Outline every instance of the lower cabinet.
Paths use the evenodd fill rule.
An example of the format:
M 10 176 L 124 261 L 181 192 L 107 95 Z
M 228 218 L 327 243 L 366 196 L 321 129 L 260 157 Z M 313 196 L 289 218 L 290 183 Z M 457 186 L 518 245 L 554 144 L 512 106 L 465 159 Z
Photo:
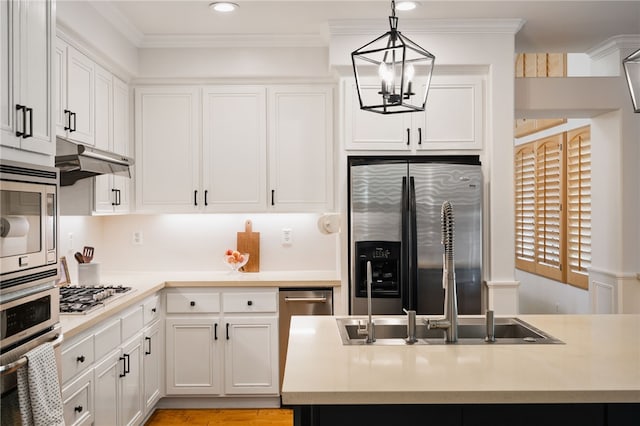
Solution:
M 63 413 L 65 424 L 69 426 L 91 425 L 94 418 L 93 395 L 93 375 L 91 369 L 65 386 L 62 391 Z
M 235 289 L 212 289 L 208 292 L 198 289 L 172 289 L 167 292 L 166 347 L 166 395 L 268 396 L 277 396 L 279 392 L 278 373 L 278 338 L 277 289 Z
M 143 383 L 143 406 L 145 413 L 149 413 L 161 396 L 162 359 L 163 359 L 161 325 L 160 321 L 157 321 L 146 328 L 143 333 L 143 366 L 144 370 Z

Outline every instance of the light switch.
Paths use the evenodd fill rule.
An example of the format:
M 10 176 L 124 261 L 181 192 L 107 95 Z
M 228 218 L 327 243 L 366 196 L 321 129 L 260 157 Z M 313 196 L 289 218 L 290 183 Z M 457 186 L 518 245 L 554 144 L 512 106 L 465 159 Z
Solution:
M 290 228 L 283 228 L 282 230 L 281 241 L 283 246 L 288 246 L 292 245 L 292 229 Z

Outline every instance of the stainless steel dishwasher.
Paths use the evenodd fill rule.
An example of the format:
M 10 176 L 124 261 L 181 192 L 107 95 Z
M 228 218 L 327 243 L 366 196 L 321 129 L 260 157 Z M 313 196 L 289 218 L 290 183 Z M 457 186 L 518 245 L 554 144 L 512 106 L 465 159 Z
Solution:
M 332 288 L 314 289 L 300 288 L 302 289 L 286 288 L 279 291 L 279 354 L 280 362 L 279 366 L 280 376 L 280 388 L 281 390 L 283 380 L 289 337 L 289 333 L 291 317 L 295 315 L 333 315 L 333 292 Z

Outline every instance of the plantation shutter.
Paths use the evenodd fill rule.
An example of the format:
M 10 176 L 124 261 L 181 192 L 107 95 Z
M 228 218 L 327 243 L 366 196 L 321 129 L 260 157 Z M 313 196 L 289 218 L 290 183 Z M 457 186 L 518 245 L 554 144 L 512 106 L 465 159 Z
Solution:
M 559 134 L 540 140 L 536 145 L 536 200 L 535 204 L 536 226 L 535 244 L 536 270 L 546 276 L 555 280 L 562 281 L 563 236 L 562 220 L 563 178 L 562 143 L 565 134 Z
M 588 289 L 588 273 L 587 269 L 591 263 L 591 161 L 590 138 L 590 127 L 586 126 L 569 132 L 567 136 L 566 158 L 566 171 L 567 181 L 566 185 L 567 197 L 566 209 L 567 225 L 567 282 L 578 287 Z
M 530 272 L 535 272 L 535 155 L 534 144 L 530 143 L 519 147 L 515 150 L 514 158 L 515 172 L 515 223 L 516 267 Z

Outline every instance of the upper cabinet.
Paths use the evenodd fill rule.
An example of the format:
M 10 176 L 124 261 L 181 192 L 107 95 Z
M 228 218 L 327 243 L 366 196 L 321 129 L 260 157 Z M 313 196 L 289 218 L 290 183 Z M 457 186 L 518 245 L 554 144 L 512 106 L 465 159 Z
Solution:
M 55 84 L 55 114 L 56 134 L 74 141 L 90 145 L 95 145 L 95 71 L 96 67 L 93 61 L 60 38 L 56 38 L 56 44 L 54 60 L 54 69 L 56 77 Z
M 378 150 L 401 151 L 409 153 L 431 150 L 481 150 L 483 146 L 484 124 L 484 80 L 482 75 L 440 75 L 432 77 L 425 110 L 421 112 L 384 115 L 361 110 L 355 80 L 351 78 L 344 81 L 344 140 L 346 150 Z M 373 81 L 366 81 L 362 84 L 364 96 L 378 96 L 379 86 Z
M 136 146 L 136 210 L 162 213 L 175 212 L 321 211 L 331 207 L 332 199 L 333 112 L 332 88 L 328 86 L 220 86 L 200 87 L 146 87 L 135 90 Z
M 52 16 L 52 3 L 32 0 L 0 1 L 0 115 L 1 145 L 48 155 L 55 153 L 52 134 L 50 101 L 52 94 L 51 86 Z

